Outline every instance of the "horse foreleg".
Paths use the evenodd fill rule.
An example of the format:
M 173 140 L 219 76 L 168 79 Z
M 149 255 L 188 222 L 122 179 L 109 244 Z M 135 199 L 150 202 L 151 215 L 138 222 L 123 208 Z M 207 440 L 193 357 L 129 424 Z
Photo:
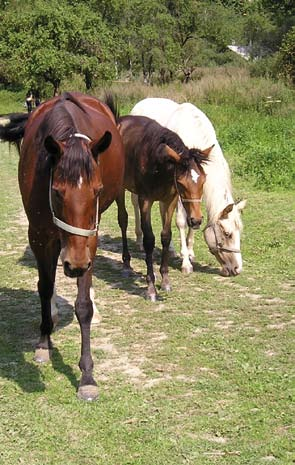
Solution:
M 152 301 L 156 301 L 157 295 L 155 284 L 155 277 L 153 267 L 153 252 L 155 244 L 155 237 L 152 230 L 151 219 L 151 212 L 152 202 L 148 200 L 139 197 L 139 203 L 141 218 L 141 228 L 143 232 L 143 245 L 145 252 L 146 257 L 147 273 L 146 279 L 148 288 L 147 291 L 147 298 Z
M 60 250 L 60 245 L 58 240 L 54 241 L 48 241 L 43 238 L 41 243 L 40 234 L 37 235 L 29 229 L 29 239 L 32 250 L 36 258 L 37 262 L 39 278 L 38 283 L 38 289 L 41 305 L 41 312 L 40 339 L 36 346 L 35 355 L 35 360 L 38 362 L 47 362 L 50 358 L 52 347 L 51 338 L 50 338 L 54 325 L 54 319 L 58 316 L 53 314 L 57 311 L 55 304 L 55 291 L 54 286 L 57 262 Z
M 140 214 L 138 201 L 138 197 L 135 193 L 131 193 L 131 201 L 133 205 L 134 210 L 135 224 L 136 243 L 140 250 L 143 250 L 143 235 L 141 227 Z
M 125 190 L 122 190 L 116 201 L 118 209 L 118 222 L 121 230 L 122 240 L 122 249 L 123 273 L 129 276 L 131 269 L 130 262 L 131 258 L 128 247 L 127 235 L 128 219 L 128 215 L 125 204 Z
M 90 330 L 93 313 L 93 306 L 90 293 L 90 290 L 92 282 L 92 274 L 90 269 L 82 277 L 77 279 L 78 293 L 75 305 L 75 313 L 79 323 L 81 331 L 81 355 L 79 365 L 82 375 L 79 385 L 78 392 L 78 397 L 83 400 L 91 401 L 96 399 L 98 396 L 98 388 L 93 376 L 93 363 L 90 346 Z
M 187 217 L 185 210 L 182 204 L 180 198 L 178 201 L 176 219 L 176 224 L 179 230 L 180 235 L 181 247 L 182 264 L 181 268 L 183 273 L 189 273 L 193 272 L 193 267 L 190 260 L 189 251 L 187 245 L 186 237 Z
M 164 227 L 165 215 L 165 203 L 160 201 L 159 204 L 160 213 L 162 222 L 162 227 Z M 169 249 L 169 253 L 171 257 L 177 257 L 177 253 L 174 246 L 172 239 L 172 237 L 170 242 Z
M 166 291 L 170 291 L 171 289 L 168 274 L 169 247 L 171 240 L 172 235 L 171 228 L 171 224 L 172 218 L 176 205 L 177 201 L 177 197 L 174 199 L 166 203 L 162 203 L 162 210 L 163 228 L 161 233 L 162 253 L 160 272 L 162 277 L 161 288 Z
M 194 246 L 194 232 L 193 228 L 189 228 L 188 231 L 187 237 L 186 239 L 189 256 L 189 257 L 192 263 L 195 259 Z

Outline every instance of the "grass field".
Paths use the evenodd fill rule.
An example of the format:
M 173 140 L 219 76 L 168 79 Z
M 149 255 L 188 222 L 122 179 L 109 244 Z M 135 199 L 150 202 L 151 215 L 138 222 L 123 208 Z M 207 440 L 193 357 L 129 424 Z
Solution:
M 171 260 L 170 273 L 173 289 L 169 295 L 159 290 L 160 300 L 155 304 L 145 301 L 145 262 L 135 246 L 133 211 L 130 207 L 129 234 L 135 275 L 127 280 L 122 278 L 120 232 L 115 220 L 116 212 L 114 205 L 103 216 L 100 229 L 101 241 L 94 272 L 95 299 L 102 321 L 91 329 L 95 375 L 100 387 L 100 397 L 97 403 L 83 403 L 75 397 L 80 374 L 77 365 L 80 354 L 80 333 L 72 308 L 76 293 L 75 282 L 64 277 L 59 266 L 57 284 L 60 312 L 59 326 L 53 336 L 54 349 L 51 364 L 39 366 L 33 360 L 33 350 L 39 334 L 39 299 L 36 291 L 37 275 L 33 258 L 27 246 L 27 228 L 17 184 L 17 154 L 5 144 L 0 145 L 0 245 L 0 465 L 208 465 L 217 464 L 236 465 L 295 464 L 294 427 L 294 341 L 295 251 L 294 190 L 278 189 L 269 192 L 253 189 L 255 172 L 242 178 L 239 155 L 247 156 L 254 145 L 250 132 L 263 147 L 285 147 L 287 133 L 292 147 L 292 120 L 261 116 L 260 120 L 246 111 L 243 125 L 240 112 L 219 111 L 208 105 L 204 108 L 219 129 L 218 134 L 234 172 L 235 196 L 249 199 L 243 216 L 244 230 L 242 247 L 245 271 L 237 278 L 222 278 L 199 232 L 195 245 L 196 259 L 195 272 L 189 276 L 181 275 L 179 258 Z M 153 216 L 158 248 L 160 228 L 156 207 Z M 156 252 L 156 270 L 159 263 L 159 248 Z M 174 243 L 178 242 L 177 231 L 173 230 Z

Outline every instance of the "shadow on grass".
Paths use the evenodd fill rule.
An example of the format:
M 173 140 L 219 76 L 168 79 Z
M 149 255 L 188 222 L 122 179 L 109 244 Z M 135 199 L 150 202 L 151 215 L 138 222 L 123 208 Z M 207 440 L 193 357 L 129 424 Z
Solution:
M 146 287 L 146 276 L 145 253 L 139 250 L 138 246 L 134 240 L 128 238 L 128 245 L 131 256 L 131 267 L 132 265 L 132 258 L 142 260 L 142 272 L 133 271 L 128 277 L 124 276 L 121 254 L 122 249 L 121 244 L 121 237 L 112 237 L 109 235 L 101 235 L 100 242 L 94 267 L 94 275 L 98 278 L 103 280 L 113 287 L 121 289 L 133 294 L 142 295 Z M 216 275 L 220 274 L 218 268 L 208 266 L 195 263 L 193 265 L 194 272 Z M 159 273 L 159 269 L 161 262 L 161 255 L 162 251 L 159 247 L 155 247 L 154 252 L 154 267 L 158 280 L 156 281 L 160 281 Z M 180 257 L 170 257 L 169 262 L 169 267 L 181 272 L 181 267 L 182 261 Z M 115 253 L 119 254 L 119 258 L 112 256 L 106 256 L 105 252 Z
M 37 269 L 37 267 L 36 260 L 32 251 L 28 243 L 23 253 L 23 256 L 19 259 L 18 263 L 22 265 L 26 266 L 30 268 L 34 268 Z
M 39 337 L 40 313 L 40 304 L 38 294 L 34 292 L 20 289 L 0 288 L 0 351 L 1 355 L 0 364 L 0 377 L 8 379 L 17 383 L 24 392 L 43 392 L 46 388 L 43 379 L 42 370 L 38 364 L 33 361 L 35 345 Z M 53 348 L 51 362 L 54 369 L 66 377 L 75 388 L 79 385 L 74 372 L 71 367 L 64 363 L 62 356 L 57 348 Z M 68 325 L 72 321 L 73 315 L 73 311 L 63 314 L 59 321 L 58 330 Z

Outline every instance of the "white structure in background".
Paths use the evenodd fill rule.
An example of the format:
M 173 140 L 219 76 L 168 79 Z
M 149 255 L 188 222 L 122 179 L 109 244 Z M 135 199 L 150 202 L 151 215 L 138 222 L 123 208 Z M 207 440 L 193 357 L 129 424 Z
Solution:
M 245 60 L 249 60 L 251 58 L 251 54 L 252 48 L 249 44 L 249 46 L 231 45 L 226 46 L 232 51 L 243 57 Z

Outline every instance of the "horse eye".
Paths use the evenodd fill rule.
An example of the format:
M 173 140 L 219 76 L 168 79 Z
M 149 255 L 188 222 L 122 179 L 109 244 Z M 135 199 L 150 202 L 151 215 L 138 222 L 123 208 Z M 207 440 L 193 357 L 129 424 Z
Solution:
M 228 232 L 225 232 L 225 236 L 230 239 L 232 238 L 232 233 Z
M 58 189 L 53 187 L 52 190 L 54 194 L 58 199 L 62 199 L 63 197 L 63 193 L 62 191 Z
M 101 192 L 103 188 L 103 186 L 98 187 L 100 188 L 95 188 L 94 191 L 94 196 L 97 197 L 98 197 L 98 196 Z

